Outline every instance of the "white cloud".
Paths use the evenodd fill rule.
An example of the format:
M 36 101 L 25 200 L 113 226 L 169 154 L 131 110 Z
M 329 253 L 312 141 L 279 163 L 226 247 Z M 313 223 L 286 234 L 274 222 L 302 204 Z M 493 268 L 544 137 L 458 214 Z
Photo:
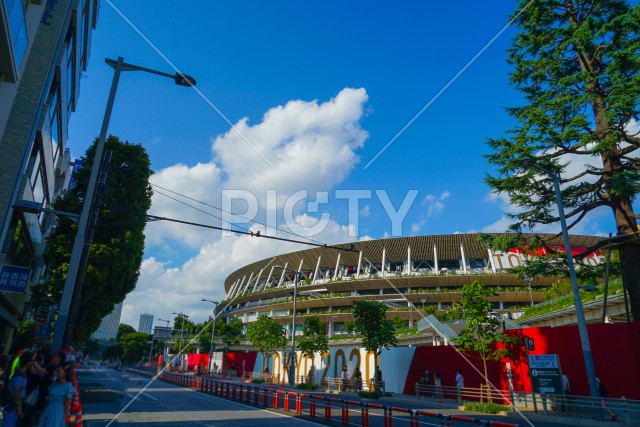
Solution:
M 423 199 L 421 203 L 422 206 L 426 206 L 426 210 L 422 212 L 419 220 L 411 224 L 411 232 L 414 234 L 418 233 L 426 223 L 429 218 L 438 213 L 442 212 L 445 208 L 444 200 L 448 199 L 451 195 L 450 191 L 445 191 L 438 195 L 428 194 Z
M 242 119 L 234 126 L 277 168 L 273 168 L 233 129 L 212 139 L 212 161 L 192 166 L 177 164 L 156 172 L 151 181 L 156 185 L 151 214 L 205 224 L 220 225 L 220 211 L 195 201 L 202 201 L 213 206 L 221 206 L 221 190 L 246 190 L 256 197 L 262 219 L 273 206 L 265 206 L 266 190 L 276 190 L 278 208 L 292 194 L 299 190 L 308 190 L 311 198 L 314 192 L 331 190 L 351 172 L 359 160 L 358 154 L 369 134 L 359 126 L 367 99 L 366 90 L 345 88 L 334 98 L 326 102 L 296 100 L 270 109 L 256 125 L 250 125 L 248 117 Z M 123 310 L 122 321 L 137 327 L 139 313 L 152 312 L 156 317 L 172 319 L 172 312 L 185 312 L 198 321 L 204 320 L 211 311 L 211 306 L 201 302 L 202 298 L 221 300 L 225 295 L 223 284 L 229 273 L 246 264 L 281 253 L 307 248 L 303 245 L 255 237 L 234 235 L 224 238 L 216 231 L 163 221 L 149 224 L 145 230 L 147 253 L 155 254 L 144 260 L 136 290 L 127 297 Z M 355 233 L 353 227 L 330 220 L 314 239 L 329 244 L 350 241 Z M 303 210 L 305 203 L 299 203 L 293 216 L 299 226 L 310 228 L 319 221 L 321 213 L 311 215 Z M 199 212 L 166 196 L 179 199 L 206 212 Z M 265 233 L 265 226 L 252 225 L 250 230 Z M 160 188 L 160 186 L 193 199 L 189 200 Z M 370 209 L 365 205 L 365 215 Z

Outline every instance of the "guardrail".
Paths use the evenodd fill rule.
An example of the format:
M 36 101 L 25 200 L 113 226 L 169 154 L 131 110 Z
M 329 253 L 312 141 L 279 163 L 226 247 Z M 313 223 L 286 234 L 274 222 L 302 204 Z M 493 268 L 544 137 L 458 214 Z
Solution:
M 417 398 L 425 398 L 434 399 L 439 402 L 448 401 L 461 405 L 466 401 L 492 402 L 508 406 L 513 410 L 533 410 L 534 414 L 551 415 L 570 415 L 587 418 L 591 417 L 599 411 L 603 419 L 622 420 L 627 427 L 640 422 L 640 401 L 627 399 L 623 396 L 619 398 L 608 398 L 554 394 L 547 394 L 494 390 L 487 387 L 475 388 L 465 387 L 460 389 L 453 387 L 426 385 L 415 383 L 415 394 Z
M 490 402 L 507 405 L 510 405 L 511 398 L 508 391 L 496 390 L 488 386 L 483 386 L 479 388 L 466 387 L 460 388 L 449 386 L 424 385 L 416 382 L 414 386 L 416 398 L 426 397 L 433 398 L 439 401 L 448 400 L 453 400 L 457 401 L 459 405 L 466 400 L 485 402 Z
M 423 419 L 430 418 L 438 420 L 443 427 L 451 426 L 452 421 L 466 422 L 478 425 L 500 427 L 521 427 L 517 424 L 513 424 L 483 420 L 467 417 L 444 415 L 443 414 L 353 400 L 349 400 L 309 393 L 301 393 L 280 388 L 267 387 L 249 383 L 239 382 L 231 382 L 223 379 L 208 377 L 197 377 L 176 373 L 164 372 L 159 378 L 164 381 L 228 399 L 233 399 L 250 404 L 304 415 L 314 418 L 320 418 L 327 422 L 345 425 L 359 425 L 363 427 L 369 427 L 373 418 L 379 418 L 377 425 L 381 420 L 384 427 L 402 426 L 413 427 L 419 427 Z

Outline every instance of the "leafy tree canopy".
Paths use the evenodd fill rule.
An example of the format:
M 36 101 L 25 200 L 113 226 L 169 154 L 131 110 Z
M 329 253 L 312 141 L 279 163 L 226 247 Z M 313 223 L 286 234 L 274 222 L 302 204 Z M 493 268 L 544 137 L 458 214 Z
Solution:
M 277 349 L 286 347 L 287 339 L 283 332 L 283 327 L 269 315 L 265 314 L 260 314 L 255 322 L 250 325 L 247 331 L 247 338 L 251 343 L 262 355 L 262 370 L 264 370 L 264 366 L 266 359 L 270 357 Z
M 112 312 L 115 305 L 123 301 L 128 293 L 134 290 L 138 279 L 144 246 L 144 215 L 150 207 L 152 191 L 148 181 L 152 173 L 148 156 L 143 146 L 123 142 L 115 136 L 109 136 L 104 147 L 113 151 L 105 191 L 99 199 L 100 211 L 89 252 L 89 256 L 79 300 L 76 304 L 78 311 L 76 315 L 74 341 L 84 341 L 98 328 L 102 318 Z M 61 217 L 56 227 L 47 240 L 46 262 L 48 267 L 47 293 L 59 298 L 64 285 L 73 242 L 78 226 L 67 218 Z M 80 212 L 96 150 L 97 139 L 83 157 L 83 168 L 74 173 L 75 186 L 53 203 L 55 209 L 68 212 Z
M 321 320 L 316 316 L 311 316 L 306 318 L 303 328 L 303 336 L 299 338 L 298 344 L 297 346 L 306 357 L 313 358 L 316 353 L 324 353 L 328 351 L 327 323 Z
M 488 381 L 486 361 L 491 360 L 497 360 L 509 354 L 507 348 L 496 346 L 500 343 L 505 344 L 516 344 L 520 341 L 516 338 L 501 332 L 500 321 L 492 315 L 491 298 L 498 295 L 491 288 L 484 286 L 479 280 L 463 286 L 461 293 L 460 307 L 466 320 L 466 327 L 454 341 L 458 348 L 472 357 L 477 357 L 483 361 L 485 381 Z
M 363 336 L 362 345 L 368 351 L 373 352 L 376 356 L 376 361 L 382 349 L 397 345 L 397 340 L 395 334 L 395 327 L 393 321 L 386 318 L 387 307 L 383 304 L 377 301 L 362 301 L 354 303 L 354 327 L 355 331 Z
M 549 175 L 534 167 L 522 168 L 521 163 L 524 158 L 533 157 L 539 166 L 559 176 L 569 229 L 600 208 L 607 208 L 612 212 L 618 235 L 616 243 L 619 247 L 621 271 L 624 285 L 630 294 L 634 320 L 640 320 L 640 249 L 637 243 L 639 214 L 634 211 L 633 202 L 640 188 L 639 134 L 638 123 L 640 108 L 640 5 L 630 6 L 626 0 L 520 0 L 514 21 L 520 30 L 508 52 L 508 61 L 514 68 L 510 81 L 525 97 L 525 104 L 507 109 L 518 124 L 503 138 L 488 140 L 493 152 L 487 156 L 489 162 L 497 167 L 497 174 L 487 176 L 486 181 L 498 193 L 506 194 L 515 209 L 509 216 L 514 222 L 509 231 L 516 232 L 558 222 L 555 193 Z M 498 249 L 504 241 L 494 243 Z M 584 255 L 595 248 L 589 248 Z

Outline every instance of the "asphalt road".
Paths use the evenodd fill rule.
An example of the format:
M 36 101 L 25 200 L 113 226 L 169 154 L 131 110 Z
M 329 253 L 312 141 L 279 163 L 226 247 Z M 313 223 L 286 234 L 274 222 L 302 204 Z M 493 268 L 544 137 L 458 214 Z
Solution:
M 78 377 L 82 398 L 85 402 L 83 408 L 85 425 L 89 427 L 118 426 L 152 427 L 167 426 L 201 426 L 205 427 L 250 426 L 254 427 L 261 426 L 270 427 L 283 426 L 296 427 L 318 425 L 309 422 L 198 392 L 182 388 L 159 381 L 149 383 L 150 379 L 137 374 L 127 373 L 104 368 L 89 368 L 79 370 Z

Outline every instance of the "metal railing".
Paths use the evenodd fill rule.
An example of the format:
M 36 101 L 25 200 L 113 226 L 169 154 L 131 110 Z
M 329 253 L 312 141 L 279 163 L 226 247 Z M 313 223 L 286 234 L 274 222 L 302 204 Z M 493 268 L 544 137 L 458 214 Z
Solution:
M 438 413 L 353 400 L 349 400 L 309 393 L 301 393 L 280 388 L 264 387 L 259 385 L 227 381 L 165 372 L 160 379 L 180 386 L 194 389 L 221 397 L 238 400 L 245 403 L 266 408 L 280 409 L 286 412 L 293 412 L 322 420 L 327 423 L 368 427 L 372 424 L 381 425 L 388 427 L 416 427 L 425 422 L 444 426 L 449 425 L 454 421 L 484 426 L 503 427 L 521 427 L 517 424 L 485 420 L 476 418 L 453 415 L 445 415 Z

